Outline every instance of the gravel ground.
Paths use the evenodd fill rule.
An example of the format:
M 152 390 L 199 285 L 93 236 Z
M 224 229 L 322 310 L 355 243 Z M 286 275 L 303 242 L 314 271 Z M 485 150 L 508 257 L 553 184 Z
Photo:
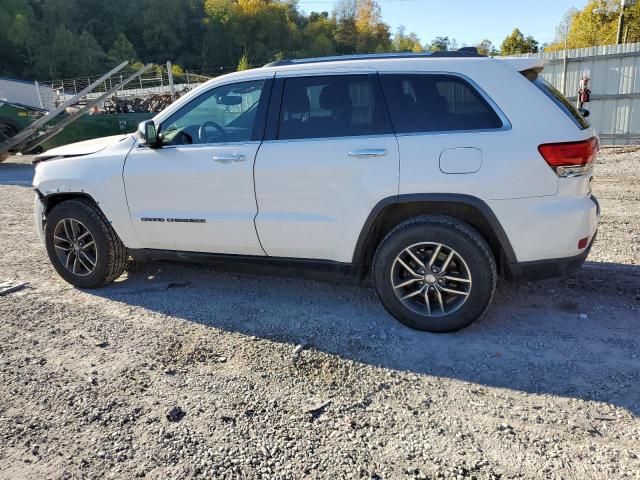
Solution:
M 608 149 L 597 163 L 595 189 L 603 208 L 602 225 L 588 264 L 571 278 L 524 285 L 499 284 L 496 301 L 484 318 L 457 334 L 436 335 L 408 330 L 385 313 L 370 287 L 259 272 L 159 263 L 142 265 L 110 287 L 86 292 L 71 288 L 54 273 L 33 231 L 29 160 L 14 157 L 0 167 L 0 280 L 26 282 L 29 286 L 0 298 L 0 479 L 81 478 L 248 478 L 521 479 L 640 479 L 640 150 Z

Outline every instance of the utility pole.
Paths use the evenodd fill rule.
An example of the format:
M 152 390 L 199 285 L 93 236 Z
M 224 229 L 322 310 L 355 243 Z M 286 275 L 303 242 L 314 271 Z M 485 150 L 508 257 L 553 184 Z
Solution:
M 618 22 L 617 39 L 617 44 L 619 45 L 623 43 L 623 36 L 624 20 L 624 16 L 626 4 L 626 0 L 621 0 L 619 20 Z
M 569 26 L 568 23 L 565 27 L 564 44 L 563 68 L 562 85 L 562 94 L 566 96 L 567 95 L 566 88 L 567 83 L 568 61 L 568 30 Z
M 617 38 L 617 45 L 624 43 L 624 34 L 625 10 L 627 6 L 631 6 L 635 4 L 637 0 L 620 0 L 620 14 L 618 23 Z

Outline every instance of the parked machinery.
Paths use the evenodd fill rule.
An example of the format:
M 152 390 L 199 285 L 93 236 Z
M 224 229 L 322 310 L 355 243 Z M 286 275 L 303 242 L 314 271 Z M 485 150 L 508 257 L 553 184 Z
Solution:
M 189 91 L 188 86 L 182 90 L 175 93 L 175 95 L 167 94 L 154 94 L 144 97 L 119 97 L 115 95 L 106 100 L 104 104 L 103 111 L 108 114 L 115 113 L 156 113 L 161 111 L 177 99 Z

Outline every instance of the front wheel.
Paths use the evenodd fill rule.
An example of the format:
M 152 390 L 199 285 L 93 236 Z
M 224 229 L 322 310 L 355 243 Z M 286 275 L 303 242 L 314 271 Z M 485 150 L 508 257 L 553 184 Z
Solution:
M 124 272 L 128 258 L 126 249 L 105 217 L 95 204 L 87 199 L 75 199 L 62 202 L 53 208 L 46 218 L 45 233 L 46 248 L 50 261 L 60 276 L 69 283 L 77 287 L 86 288 L 96 288 L 112 282 Z
M 373 280 L 378 295 L 386 309 L 401 322 L 415 329 L 434 332 L 452 332 L 468 326 L 484 313 L 488 307 L 494 294 L 497 277 L 496 264 L 488 244 L 477 231 L 465 223 L 447 216 L 423 216 L 406 221 L 390 232 L 377 249 L 373 264 Z

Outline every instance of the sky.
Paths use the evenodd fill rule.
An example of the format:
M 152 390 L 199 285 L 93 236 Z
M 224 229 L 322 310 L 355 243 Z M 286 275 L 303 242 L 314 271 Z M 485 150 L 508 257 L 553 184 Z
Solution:
M 447 36 L 451 39 L 455 38 L 459 44 L 475 45 L 487 38 L 499 47 L 505 37 L 518 27 L 525 35 L 532 35 L 540 44 L 552 41 L 555 35 L 555 30 L 566 11 L 572 7 L 581 8 L 586 5 L 587 0 L 425 0 L 377 0 L 381 7 L 383 20 L 391 26 L 393 33 L 400 24 L 406 26 L 406 33 L 415 32 L 423 44 L 429 42 L 437 36 Z M 335 2 L 318 0 L 299 0 L 299 7 L 306 12 L 317 11 L 331 11 Z

